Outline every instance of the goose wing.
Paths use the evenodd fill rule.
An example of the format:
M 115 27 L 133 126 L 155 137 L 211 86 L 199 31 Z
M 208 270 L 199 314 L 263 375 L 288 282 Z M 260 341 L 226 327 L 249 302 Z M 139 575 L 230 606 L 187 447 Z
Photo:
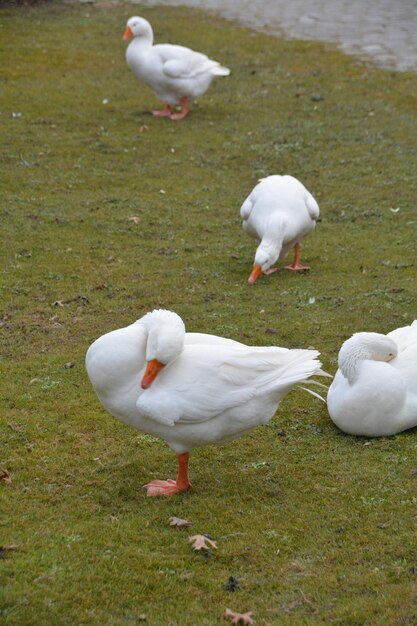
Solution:
M 219 64 L 215 61 L 210 60 L 205 54 L 194 51 L 186 47 L 168 44 L 160 44 L 153 47 L 153 51 L 158 54 L 162 62 L 162 71 L 168 78 L 183 79 L 192 78 L 215 67 Z
M 154 384 L 141 395 L 137 403 L 138 411 L 146 417 L 161 423 L 172 426 L 177 423 L 197 424 L 211 419 L 230 409 L 244 405 L 253 398 L 280 390 L 287 391 L 296 383 L 306 379 L 321 366 L 315 359 L 317 352 L 308 350 L 289 350 L 275 347 L 253 348 L 242 346 L 211 346 L 191 345 L 186 346 L 181 356 L 173 363 L 159 374 Z

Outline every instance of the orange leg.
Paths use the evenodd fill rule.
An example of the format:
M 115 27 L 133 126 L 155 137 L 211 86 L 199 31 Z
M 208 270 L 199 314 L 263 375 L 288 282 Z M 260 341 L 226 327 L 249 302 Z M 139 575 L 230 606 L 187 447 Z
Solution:
M 170 117 L 171 120 L 178 120 L 182 119 L 187 115 L 188 115 L 189 111 L 187 103 L 187 97 L 182 97 L 181 100 L 181 110 L 179 113 L 171 114 Z
M 296 271 L 309 270 L 310 268 L 309 266 L 303 265 L 299 263 L 299 243 L 296 243 L 294 249 L 295 253 L 294 256 L 294 260 L 292 264 L 287 266 L 285 266 L 285 269 L 295 270 Z
M 171 108 L 169 104 L 167 104 L 164 110 L 154 110 L 152 111 L 152 115 L 156 116 L 165 117 L 171 117 L 172 113 Z
M 188 476 L 189 453 L 187 452 L 182 454 L 177 454 L 178 464 L 178 472 L 176 481 L 172 480 L 155 480 L 145 485 L 148 496 L 166 495 L 167 496 L 172 495 L 187 490 L 192 486 Z

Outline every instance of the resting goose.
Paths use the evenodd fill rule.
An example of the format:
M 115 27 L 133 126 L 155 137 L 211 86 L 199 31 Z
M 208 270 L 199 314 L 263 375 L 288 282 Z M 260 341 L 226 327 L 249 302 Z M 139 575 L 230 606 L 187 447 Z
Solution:
M 273 175 L 263 179 L 258 183 L 244 202 L 240 210 L 244 230 L 260 242 L 256 251 L 253 269 L 247 281 L 253 285 L 261 273 L 270 274 L 278 270 L 270 268 L 278 259 L 285 258 L 291 248 L 295 246 L 295 255 L 293 263 L 285 268 L 292 270 L 308 270 L 309 266 L 299 264 L 299 246 L 305 236 L 315 228 L 319 213 L 319 206 L 313 197 L 299 180 L 289 175 Z
M 123 39 L 127 40 L 133 38 L 126 51 L 126 59 L 129 67 L 137 77 L 148 85 L 160 100 L 166 103 L 165 109 L 158 111 L 152 111 L 152 115 L 169 117 L 172 121 L 184 118 L 188 113 L 188 100 L 198 98 L 205 93 L 216 76 L 226 76 L 230 74 L 230 70 L 203 54 L 182 46 L 169 44 L 163 44 L 153 45 L 153 31 L 149 22 L 143 18 L 134 16 L 129 19 L 124 32 Z M 171 107 L 181 105 L 181 111 L 173 114 Z
M 349 434 L 370 437 L 376 437 L 393 435 L 407 429 L 417 426 L 417 319 L 409 326 L 399 328 L 385 335 L 371 332 L 360 332 L 355 334 L 343 344 L 338 357 L 339 368 L 327 394 L 328 411 L 333 422 L 343 431 Z
M 178 479 L 165 481 L 155 480 L 146 485 L 148 496 L 173 494 L 191 488 L 188 472 L 189 453 L 193 448 L 210 444 L 228 442 L 261 424 L 267 423 L 274 414 L 282 398 L 298 383 L 307 379 L 319 370 L 318 352 L 314 350 L 290 349 L 275 347 L 250 347 L 236 341 L 213 335 L 186 332 L 182 319 L 172 311 L 154 310 L 127 327 L 117 329 L 102 336 L 91 345 L 86 356 L 86 368 L 93 386 L 102 404 L 115 417 L 141 431 L 164 439 L 178 457 Z

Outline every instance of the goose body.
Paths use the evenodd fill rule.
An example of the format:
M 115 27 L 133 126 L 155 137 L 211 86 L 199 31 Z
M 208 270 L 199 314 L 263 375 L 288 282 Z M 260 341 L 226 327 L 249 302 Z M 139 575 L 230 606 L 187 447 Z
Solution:
M 104 407 L 117 418 L 141 431 L 164 439 L 179 458 L 179 473 L 176 481 L 154 481 L 148 485 L 148 495 L 169 494 L 191 487 L 186 470 L 189 451 L 196 447 L 229 441 L 256 427 L 269 421 L 281 400 L 295 384 L 308 378 L 319 370 L 318 352 L 311 350 L 291 350 L 275 347 L 251 347 L 226 338 L 200 333 L 186 333 L 182 319 L 171 311 L 155 310 L 129 326 L 104 334 L 90 346 L 86 358 L 87 371 L 93 386 Z
M 319 213 L 319 207 L 314 198 L 301 182 L 289 175 L 272 175 L 260 181 L 245 200 L 240 210 L 244 230 L 260 242 L 256 251 L 253 269 L 248 281 L 252 285 L 262 272 L 268 274 L 276 271 L 270 267 L 279 259 L 285 258 L 291 248 L 295 246 L 295 255 L 294 262 L 286 269 L 299 270 L 306 270 L 310 268 L 299 263 L 299 246 L 305 236 L 315 228 Z
M 343 431 L 349 434 L 369 437 L 390 436 L 417 425 L 417 319 L 409 326 L 399 328 L 385 335 L 377 333 L 356 333 L 342 345 L 338 358 L 339 368 L 329 389 L 327 397 L 328 409 L 331 419 Z
M 188 114 L 188 100 L 198 98 L 205 93 L 216 76 L 226 76 L 230 74 L 230 70 L 222 66 L 216 61 L 210 59 L 204 54 L 179 45 L 165 44 L 153 45 L 153 31 L 149 22 L 142 17 L 133 17 L 128 20 L 123 39 L 133 38 L 126 51 L 126 62 L 138 79 L 146 83 L 166 106 L 164 110 L 152 112 L 156 115 L 166 116 L 176 120 L 181 119 Z M 172 113 L 171 107 L 181 105 L 182 109 L 180 113 Z

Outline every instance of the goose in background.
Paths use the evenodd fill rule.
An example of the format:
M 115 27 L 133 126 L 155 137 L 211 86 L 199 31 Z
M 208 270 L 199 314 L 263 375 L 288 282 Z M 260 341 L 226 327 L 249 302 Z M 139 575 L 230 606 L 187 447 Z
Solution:
M 183 118 L 189 113 L 188 100 L 197 99 L 205 93 L 216 76 L 226 76 L 230 74 L 230 70 L 216 61 L 210 59 L 204 54 L 183 46 L 168 44 L 161 44 L 153 45 L 153 31 L 149 22 L 144 18 L 135 16 L 129 19 L 124 32 L 123 39 L 127 40 L 133 38 L 126 51 L 126 59 L 129 67 L 137 77 L 149 86 L 160 100 L 166 104 L 164 110 L 152 111 L 152 115 L 168 117 L 172 120 L 179 120 Z M 181 111 L 177 113 L 172 113 L 172 107 L 181 105 Z

